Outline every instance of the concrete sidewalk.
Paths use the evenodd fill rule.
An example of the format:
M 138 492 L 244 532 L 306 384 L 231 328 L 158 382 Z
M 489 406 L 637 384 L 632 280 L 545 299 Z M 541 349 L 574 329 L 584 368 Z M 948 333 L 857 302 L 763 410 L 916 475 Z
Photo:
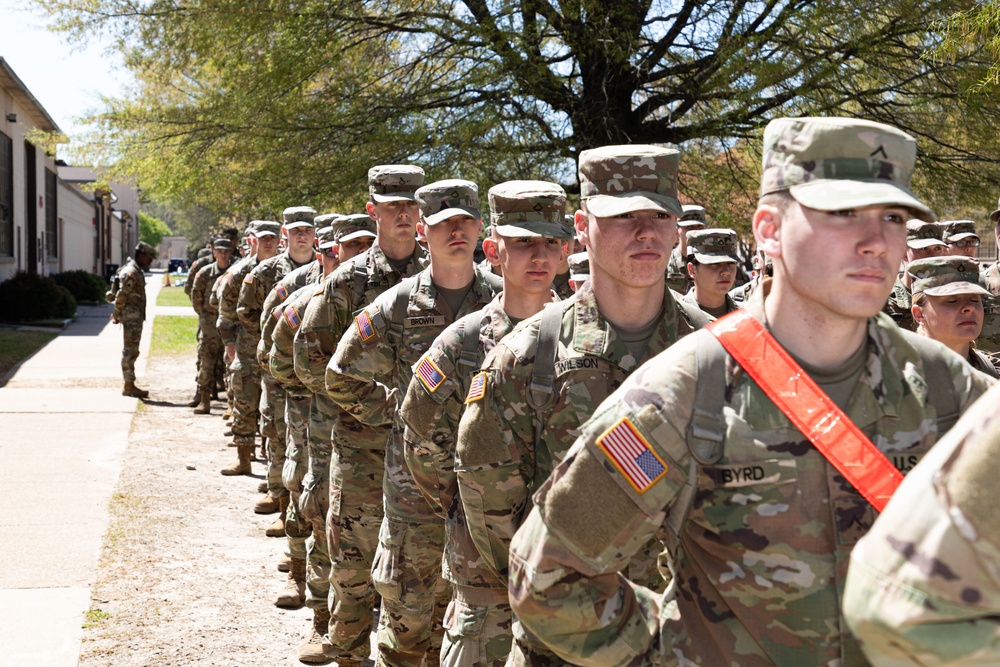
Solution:
M 96 576 L 102 542 L 108 523 L 108 503 L 118 478 L 137 399 L 121 396 L 121 328 L 108 322 L 111 306 L 80 306 L 78 320 L 26 362 L 0 391 L 0 480 L 8 505 L 0 520 L 0 632 L 0 661 L 6 667 L 76 667 L 78 660 L 84 615 L 90 606 L 90 588 Z M 142 387 L 156 300 L 162 281 L 160 273 L 147 275 L 147 315 L 136 373 Z

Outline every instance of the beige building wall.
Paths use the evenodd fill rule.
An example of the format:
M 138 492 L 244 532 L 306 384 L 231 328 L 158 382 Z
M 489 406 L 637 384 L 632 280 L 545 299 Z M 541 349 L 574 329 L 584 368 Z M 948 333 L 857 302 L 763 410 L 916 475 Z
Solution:
M 77 188 L 60 180 L 58 203 L 60 234 L 60 249 L 61 271 L 84 270 L 94 273 L 101 273 L 97 270 L 96 229 L 94 222 L 94 202 Z

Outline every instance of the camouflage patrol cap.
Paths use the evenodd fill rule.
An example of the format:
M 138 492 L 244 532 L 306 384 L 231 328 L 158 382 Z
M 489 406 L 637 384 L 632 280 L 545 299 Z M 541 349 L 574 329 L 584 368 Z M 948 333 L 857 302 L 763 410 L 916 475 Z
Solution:
M 369 191 L 372 200 L 376 202 L 409 201 L 415 201 L 415 192 L 424 183 L 424 171 L 419 167 L 412 165 L 380 165 L 371 168 L 368 173 Z
M 197 257 L 200 258 L 206 257 L 212 253 L 212 248 L 208 247 L 204 247 L 198 250 Z
M 256 228 L 259 220 L 253 220 L 247 223 L 244 233 L 245 236 L 251 236 L 255 235 Z
M 997 210 L 993 211 L 990 216 L 990 220 L 994 222 L 1000 222 L 1000 198 L 998 198 L 998 206 Z
M 921 249 L 936 245 L 946 246 L 942 238 L 942 227 L 933 222 L 926 222 L 916 219 L 912 219 L 906 222 L 907 240 L 907 244 L 910 248 L 917 249 Z
M 677 176 L 681 154 L 676 150 L 650 145 L 613 145 L 582 151 L 579 158 L 579 177 L 582 199 L 591 213 L 598 217 L 610 217 L 640 210 L 657 210 L 680 216 L 684 213 L 677 196 Z
M 281 232 L 282 225 L 275 221 L 257 220 L 255 225 L 253 235 L 258 238 L 269 235 L 274 236 L 278 236 Z
M 930 296 L 944 296 L 960 294 L 977 294 L 989 297 L 990 292 L 979 284 L 979 265 L 974 259 L 961 256 L 946 256 L 922 259 L 911 262 L 907 265 L 907 270 L 913 279 L 911 292 L 915 295 L 922 292 Z
M 424 185 L 416 190 L 415 197 L 420 206 L 421 216 L 425 224 L 433 225 L 454 216 L 470 216 L 476 219 L 481 219 L 478 196 L 478 186 L 474 183 L 460 179 L 447 179 Z
M 212 250 L 232 250 L 232 245 L 230 239 L 226 237 L 221 237 L 214 240 Z
M 149 257 L 154 259 L 158 256 L 158 252 L 149 244 L 145 242 L 140 241 L 135 247 L 135 251 L 136 255 L 143 254 Z
M 376 231 L 376 221 L 366 214 L 350 214 L 352 215 L 342 216 L 335 225 L 335 238 L 337 243 L 344 243 L 358 238 L 367 237 L 375 238 L 377 236 Z
M 318 215 L 312 220 L 317 229 L 318 229 L 332 225 L 338 218 L 342 217 L 340 214 L 334 213 L 324 214 Z
M 283 214 L 284 228 L 287 230 L 300 227 L 314 227 L 314 219 L 316 215 L 315 209 L 307 206 L 297 206 L 284 209 Z
M 578 282 L 582 282 L 590 278 L 589 263 L 589 255 L 585 250 L 584 252 L 576 253 L 568 256 L 567 260 L 569 267 L 570 275 L 570 279 Z
M 951 243 L 968 238 L 980 238 L 976 232 L 975 222 L 971 220 L 958 220 L 954 221 L 944 221 L 937 223 L 943 228 L 943 238 L 947 243 Z
M 492 224 L 499 235 L 505 237 L 541 237 L 559 239 L 572 239 L 572 232 L 566 227 L 565 218 L 566 194 L 562 187 L 552 182 L 528 180 L 514 180 L 495 185 L 489 190 L 488 195 Z
M 926 220 L 934 220 L 933 212 L 909 190 L 916 154 L 916 142 L 910 135 L 890 126 L 869 121 L 847 118 L 806 117 L 802 118 L 779 118 L 770 122 L 764 132 L 761 196 L 785 190 L 803 206 L 822 211 L 832 211 L 878 205 L 902 206 L 911 209 L 916 216 Z
M 318 243 L 318 249 L 327 249 L 334 246 L 336 243 L 334 237 L 334 226 L 330 225 L 326 225 L 318 229 L 316 234 Z
M 707 227 L 706 211 L 703 206 L 691 204 L 685 204 L 682 208 L 683 212 L 677 226 L 686 228 L 698 226 Z
M 695 230 L 687 233 L 687 249 L 689 256 L 693 255 L 700 264 L 712 264 L 730 262 L 740 262 L 736 252 L 738 241 L 738 236 L 734 230 L 717 228 L 713 229 Z

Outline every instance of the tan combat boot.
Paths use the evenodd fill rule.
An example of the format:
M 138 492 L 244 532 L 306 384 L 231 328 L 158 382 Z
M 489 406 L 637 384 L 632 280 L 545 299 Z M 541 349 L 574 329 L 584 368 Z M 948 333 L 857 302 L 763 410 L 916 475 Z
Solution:
M 281 510 L 279 498 L 270 491 L 267 491 L 266 495 L 254 503 L 254 512 L 258 514 L 272 514 L 277 513 Z
M 232 416 L 233 406 L 231 402 L 227 403 L 227 407 L 226 411 L 222 414 L 222 418 L 227 422 L 231 420 Z
M 187 405 L 187 407 L 195 408 L 200 404 L 201 400 L 201 395 L 200 390 L 196 390 L 196 392 L 193 398 Z
M 283 553 L 279 559 L 277 566 L 277 570 L 280 572 L 284 572 L 286 573 L 290 571 L 291 557 L 287 553 Z
M 211 410 L 211 392 L 203 389 L 200 393 L 200 405 L 193 410 L 194 414 L 210 414 Z
M 275 601 L 275 606 L 283 608 L 299 608 L 304 604 L 305 594 L 306 562 L 305 559 L 292 558 L 291 566 L 286 583 L 285 587 L 278 595 Z
M 289 502 L 289 496 L 285 495 L 278 498 L 279 502 L 280 514 L 265 531 L 265 535 L 269 537 L 286 537 L 284 523 Z M 294 567 L 294 558 L 293 565 Z
M 221 470 L 221 474 L 226 476 L 247 475 L 251 475 L 251 457 L 253 445 L 237 445 L 238 463 Z
M 266 494 L 268 489 L 268 484 L 266 480 L 262 480 L 258 485 L 257 489 L 258 493 Z
M 149 397 L 149 392 L 140 388 L 135 385 L 134 381 L 125 381 L 124 384 L 122 394 L 124 396 L 134 397 L 142 399 Z
M 332 646 L 326 637 L 331 613 L 325 605 L 313 609 L 313 618 L 312 627 L 304 642 L 300 646 L 298 656 L 299 661 L 308 664 L 328 664 L 332 660 L 324 653 L 331 650 Z

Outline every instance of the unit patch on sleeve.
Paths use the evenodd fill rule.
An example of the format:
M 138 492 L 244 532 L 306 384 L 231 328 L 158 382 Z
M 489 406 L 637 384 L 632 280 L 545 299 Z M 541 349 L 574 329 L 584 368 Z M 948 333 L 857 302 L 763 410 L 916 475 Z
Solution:
M 467 397 L 464 403 L 468 404 L 482 399 L 485 394 L 486 380 L 486 371 L 481 371 L 474 376 L 471 381 Z
M 616 467 L 639 493 L 644 493 L 661 477 L 667 472 L 667 466 L 663 461 L 652 449 L 644 438 L 626 416 L 598 438 L 597 444 Z
M 433 393 L 444 381 L 446 377 L 430 358 L 424 355 L 416 367 L 415 372 L 428 390 Z
M 294 306 L 288 306 L 284 311 L 284 316 L 290 327 L 294 330 L 302 323 L 299 315 Z
M 366 310 L 362 310 L 355 318 L 356 327 L 363 342 L 366 342 L 376 334 L 370 318 Z

